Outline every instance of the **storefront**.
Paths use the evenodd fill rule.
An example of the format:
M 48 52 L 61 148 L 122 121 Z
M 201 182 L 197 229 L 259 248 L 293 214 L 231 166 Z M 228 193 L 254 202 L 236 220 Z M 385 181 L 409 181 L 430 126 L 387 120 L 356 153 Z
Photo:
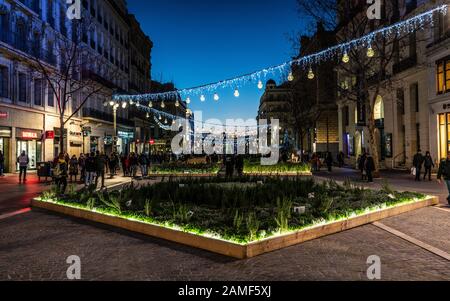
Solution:
M 10 142 L 12 134 L 12 132 L 11 128 L 5 127 L 0 127 L 0 150 L 4 156 L 4 160 L 5 160 L 4 164 L 4 168 L 3 172 L 9 172 L 10 157 Z
M 131 144 L 134 139 L 134 132 L 130 131 L 120 130 L 118 131 L 117 148 L 117 152 L 120 154 L 128 154 L 132 151 L 134 151 L 135 150 L 131 150 Z
M 28 155 L 29 159 L 29 169 L 36 169 L 37 165 L 42 159 L 42 140 L 41 142 L 42 135 L 42 131 L 37 130 L 25 129 L 16 129 L 16 157 L 19 157 L 23 151 Z M 19 166 L 20 165 L 16 164 L 16 170 L 19 170 Z
M 439 158 L 442 159 L 446 158 L 448 153 L 450 152 L 450 113 L 443 113 L 438 115 L 438 129 L 439 133 L 438 137 L 439 141 Z

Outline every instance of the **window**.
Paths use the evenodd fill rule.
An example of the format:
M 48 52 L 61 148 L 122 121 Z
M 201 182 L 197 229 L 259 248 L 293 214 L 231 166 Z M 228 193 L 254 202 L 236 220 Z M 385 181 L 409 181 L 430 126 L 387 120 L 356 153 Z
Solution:
M 43 79 L 35 79 L 34 82 L 34 105 L 38 106 L 42 106 L 43 104 L 44 83 Z
M 437 62 L 436 73 L 437 94 L 442 94 L 446 93 L 450 91 L 450 58 L 447 58 Z
M 0 32 L 0 41 L 7 42 L 8 42 L 9 25 L 9 21 L 8 14 L 1 12 L 0 13 L 0 28 L 2 28 L 2 30 Z
M 52 88 L 50 84 L 48 84 L 48 106 L 53 107 L 54 107 L 54 98 L 55 98 Z
M 421 149 L 421 145 L 420 140 L 421 140 L 420 129 L 420 124 L 418 124 L 420 123 L 416 124 L 416 131 L 417 143 L 416 148 L 417 146 L 417 151 Z
M 3 66 L 0 66 L 0 97 L 7 98 L 8 98 L 9 79 L 9 75 L 8 68 Z
M 397 89 L 397 110 L 399 114 L 405 115 L 404 95 L 404 90 L 402 89 Z
M 22 102 L 26 103 L 28 99 L 27 98 L 27 79 L 26 74 L 23 73 L 19 73 L 18 76 L 18 97 L 19 102 Z
M 411 106 L 414 105 L 415 111 L 415 112 L 419 112 L 420 111 L 419 94 L 419 90 L 418 83 L 415 83 L 410 86 L 410 100 Z

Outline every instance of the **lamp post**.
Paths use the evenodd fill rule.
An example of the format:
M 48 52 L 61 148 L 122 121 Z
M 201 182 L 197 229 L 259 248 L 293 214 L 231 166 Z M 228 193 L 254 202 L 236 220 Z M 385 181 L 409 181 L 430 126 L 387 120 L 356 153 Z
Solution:
M 117 128 L 117 113 L 118 109 L 120 106 L 119 102 L 117 102 L 113 100 L 112 99 L 109 103 L 109 104 L 112 108 L 113 112 L 113 130 L 114 134 L 113 139 L 113 151 L 116 152 L 117 152 L 117 133 L 118 135 Z M 122 102 L 122 105 L 121 105 L 123 109 L 126 109 L 127 105 L 127 103 L 126 102 Z

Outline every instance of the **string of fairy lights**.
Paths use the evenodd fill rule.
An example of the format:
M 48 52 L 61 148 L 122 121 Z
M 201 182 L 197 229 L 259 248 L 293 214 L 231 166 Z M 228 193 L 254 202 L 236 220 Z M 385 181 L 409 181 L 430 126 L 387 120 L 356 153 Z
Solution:
M 295 80 L 292 70 L 294 66 L 302 70 L 307 71 L 307 78 L 312 81 L 316 76 L 313 69 L 313 66 L 336 58 L 340 58 L 344 64 L 350 63 L 350 58 L 349 53 L 354 50 L 366 49 L 366 54 L 368 58 L 372 58 L 376 56 L 376 51 L 372 46 L 377 39 L 397 37 L 420 30 L 427 24 L 433 24 L 435 15 L 438 14 L 446 15 L 448 11 L 447 5 L 441 5 L 420 14 L 386 27 L 381 28 L 361 37 L 326 49 L 319 52 L 297 58 L 279 65 L 266 68 L 251 73 L 220 81 L 200 86 L 161 93 L 155 93 L 135 95 L 114 95 L 110 104 L 117 109 L 120 106 L 125 109 L 128 103 L 147 112 L 147 117 L 152 113 L 157 124 L 163 128 L 169 129 L 168 122 L 168 118 L 174 122 L 177 119 L 187 120 L 192 113 L 188 108 L 187 110 L 188 116 L 185 118 L 163 111 L 166 107 L 166 102 L 175 102 L 175 107 L 180 107 L 180 102 L 183 101 L 188 105 L 197 99 L 202 103 L 206 101 L 210 97 L 217 103 L 220 99 L 219 90 L 233 90 L 234 97 L 240 98 L 240 88 L 245 85 L 252 84 L 256 84 L 257 88 L 261 90 L 264 88 L 263 82 L 275 77 L 286 79 L 290 82 Z M 159 105 L 161 111 L 155 107 Z M 164 119 L 164 125 L 161 120 Z

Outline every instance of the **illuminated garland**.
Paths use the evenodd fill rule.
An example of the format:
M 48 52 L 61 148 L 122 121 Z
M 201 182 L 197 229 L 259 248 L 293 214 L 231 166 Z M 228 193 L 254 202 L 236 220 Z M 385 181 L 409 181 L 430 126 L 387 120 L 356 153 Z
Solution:
M 220 89 L 233 89 L 235 97 L 240 97 L 239 88 L 248 83 L 257 83 L 259 90 L 264 87 L 263 82 L 269 78 L 276 77 L 280 77 L 287 78 L 290 82 L 294 79 L 291 72 L 293 64 L 304 70 L 309 70 L 308 75 L 309 80 L 314 78 L 314 74 L 312 70 L 312 66 L 331 59 L 338 56 L 342 56 L 344 63 L 348 58 L 348 52 L 354 49 L 367 48 L 367 56 L 371 57 L 375 55 L 374 51 L 371 46 L 376 39 L 381 37 L 388 38 L 394 36 L 398 36 L 405 33 L 411 33 L 423 28 L 426 23 L 433 23 L 433 18 L 435 13 L 446 15 L 448 10 L 447 5 L 442 5 L 423 13 L 392 25 L 372 32 L 360 38 L 334 46 L 319 52 L 309 55 L 275 66 L 237 77 L 201 86 L 162 93 L 157 93 L 137 95 L 113 95 L 114 101 L 123 102 L 130 101 L 131 104 L 146 102 L 153 105 L 152 101 L 161 101 L 161 107 L 164 108 L 164 101 L 174 101 L 179 102 L 180 97 L 189 104 L 193 97 L 199 97 L 200 102 L 206 101 L 206 97 L 213 95 L 213 100 L 218 101 L 220 98 L 217 92 Z

